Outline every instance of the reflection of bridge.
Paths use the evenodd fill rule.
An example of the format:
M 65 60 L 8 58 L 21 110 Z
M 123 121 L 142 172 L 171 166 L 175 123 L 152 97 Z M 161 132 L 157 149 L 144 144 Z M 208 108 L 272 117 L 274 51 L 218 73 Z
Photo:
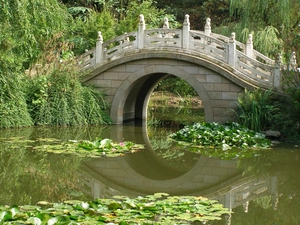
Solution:
M 145 152 L 130 154 L 123 157 L 113 158 L 100 158 L 87 163 L 81 167 L 80 174 L 81 179 L 85 185 L 85 193 L 95 198 L 103 198 L 111 197 L 115 195 L 126 195 L 130 197 L 136 197 L 140 195 L 152 194 L 156 192 L 166 192 L 172 195 L 184 195 L 205 196 L 217 200 L 230 209 L 243 205 L 246 211 L 248 202 L 256 198 L 268 195 L 272 197 L 275 206 L 277 187 L 277 181 L 276 177 L 263 176 L 258 178 L 252 176 L 246 177 L 242 177 L 242 171 L 236 168 L 236 162 L 233 160 L 224 160 L 198 155 L 198 158 L 189 170 L 183 173 L 179 173 L 171 168 L 164 167 L 151 148 L 147 133 L 145 126 L 141 127 L 131 127 L 123 133 L 122 130 L 123 126 L 115 126 L 111 132 L 118 135 L 116 139 L 122 141 L 125 135 L 133 135 L 125 138 L 136 141 L 143 139 L 147 149 Z
M 170 29 L 166 18 L 164 28 L 150 29 L 145 29 L 145 21 L 141 14 L 138 31 L 125 34 L 103 43 L 102 37 L 100 32 L 95 48 L 86 52 L 81 58 L 81 64 L 87 75 L 83 78 L 85 83 L 94 85 L 100 90 L 106 92 L 108 101 L 111 105 L 110 115 L 115 123 L 121 123 L 125 120 L 146 118 L 147 104 L 150 95 L 155 85 L 164 77 L 168 75 L 174 75 L 183 79 L 193 87 L 203 101 L 206 121 L 222 121 L 229 120 L 229 115 L 225 113 L 230 108 L 234 108 L 238 95 L 245 87 L 249 89 L 257 87 L 268 88 L 272 87 L 280 89 L 280 62 L 275 62 L 253 49 L 252 35 L 245 45 L 235 40 L 234 32 L 230 38 L 217 34 L 211 33 L 210 19 L 207 19 L 204 32 L 190 30 L 189 18 L 187 14 L 182 29 Z

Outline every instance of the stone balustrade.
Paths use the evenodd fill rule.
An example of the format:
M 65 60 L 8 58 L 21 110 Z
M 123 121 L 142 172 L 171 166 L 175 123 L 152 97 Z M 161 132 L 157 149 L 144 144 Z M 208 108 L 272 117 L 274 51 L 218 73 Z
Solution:
M 95 48 L 87 51 L 80 57 L 82 66 L 84 70 L 97 67 L 118 58 L 122 58 L 126 55 L 136 53 L 142 50 L 153 51 L 163 51 L 171 53 L 178 53 L 189 54 L 200 58 L 204 56 L 215 59 L 230 66 L 242 76 L 241 78 L 250 82 L 259 83 L 268 87 L 274 87 L 280 89 L 281 69 L 281 64 L 280 60 L 275 61 L 253 49 L 253 44 L 252 35 L 250 35 L 246 45 L 235 40 L 235 33 L 228 37 L 211 32 L 210 18 L 206 19 L 205 30 L 201 31 L 190 30 L 189 16 L 186 14 L 182 29 L 170 29 L 168 19 L 165 18 L 163 28 L 147 29 L 145 23 L 144 16 L 140 14 L 140 21 L 138 27 L 138 31 L 123 34 L 113 39 L 104 42 L 100 31 L 98 37 Z M 296 58 L 291 57 L 289 68 L 296 68 Z

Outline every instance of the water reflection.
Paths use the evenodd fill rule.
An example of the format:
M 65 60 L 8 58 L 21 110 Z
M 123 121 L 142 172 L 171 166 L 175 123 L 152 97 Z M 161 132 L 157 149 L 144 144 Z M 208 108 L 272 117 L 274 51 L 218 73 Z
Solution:
M 172 147 L 167 138 L 168 132 L 172 132 L 172 129 L 150 128 L 142 124 L 128 124 L 123 126 L 62 128 L 0 130 L 0 138 L 21 137 L 7 142 L 0 141 L 0 204 L 34 204 L 41 200 L 56 202 L 68 199 L 82 199 L 86 200 L 117 195 L 127 195 L 131 197 L 159 192 L 166 192 L 176 195 L 200 195 L 216 199 L 234 212 L 231 217 L 220 221 L 211 222 L 210 224 L 277 224 L 298 224 L 300 217 L 298 212 L 300 205 L 300 181 L 299 177 L 300 169 L 300 151 L 293 146 L 277 146 L 274 150 L 261 151 L 235 159 L 223 159 L 207 154 L 195 154 L 186 152 L 184 148 Z M 47 154 L 31 150 L 31 146 L 40 142 L 21 141 L 17 140 L 35 140 L 39 138 L 58 138 L 64 141 L 71 139 L 87 139 L 92 140 L 98 137 L 110 138 L 116 141 L 128 140 L 147 145 L 146 150 L 137 153 L 115 158 L 101 158 L 93 160 L 61 155 Z

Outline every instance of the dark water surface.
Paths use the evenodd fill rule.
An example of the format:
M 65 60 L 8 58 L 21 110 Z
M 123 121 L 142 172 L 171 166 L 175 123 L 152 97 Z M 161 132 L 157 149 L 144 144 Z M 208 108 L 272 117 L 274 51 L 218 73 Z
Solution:
M 32 128 L 0 130 L 0 204 L 23 204 L 34 204 L 42 200 L 53 202 L 58 202 L 69 199 L 76 199 L 87 200 L 95 198 L 107 198 L 116 195 L 126 195 L 132 197 L 160 192 L 166 192 L 172 195 L 200 195 L 215 199 L 233 211 L 234 213 L 220 221 L 213 221 L 206 224 L 230 224 L 234 225 L 279 224 L 300 224 L 300 149 L 292 145 L 279 145 L 270 150 L 257 151 L 248 153 L 242 152 L 237 157 L 235 153 L 222 152 L 211 154 L 207 150 L 202 154 L 189 153 L 184 147 L 174 146 L 167 138 L 168 134 L 180 128 L 160 128 L 139 124 L 130 123 L 123 125 L 92 127 L 54 128 Z M 85 159 L 77 156 L 39 152 L 31 148 L 35 145 L 40 145 L 50 138 L 60 139 L 61 141 L 74 140 L 94 140 L 98 137 L 110 138 L 116 141 L 131 141 L 146 145 L 146 150 L 116 158 L 103 157 L 96 159 Z

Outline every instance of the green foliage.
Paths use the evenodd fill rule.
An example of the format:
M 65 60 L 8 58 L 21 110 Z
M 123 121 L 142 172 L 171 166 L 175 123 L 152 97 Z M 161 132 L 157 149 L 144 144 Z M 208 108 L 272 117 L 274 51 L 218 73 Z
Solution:
M 87 202 L 71 200 L 63 203 L 57 203 L 39 202 L 37 206 L 32 205 L 22 206 L 0 206 L 0 220 L 1 224 L 10 224 L 9 220 L 16 223 L 37 224 L 100 224 L 120 224 L 124 225 L 149 224 L 174 224 L 179 222 L 184 224 L 199 221 L 205 222 L 212 220 L 220 220 L 222 215 L 226 214 L 230 214 L 230 211 L 214 200 L 210 200 L 202 197 L 188 196 L 170 196 L 165 193 L 155 193 L 154 195 L 150 195 L 133 199 L 123 196 L 116 196 L 112 199 L 97 199 L 93 201 Z
M 252 30 L 251 34 L 255 37 L 255 40 L 253 44 L 255 49 L 264 54 L 272 58 L 275 58 L 277 54 L 282 52 L 282 48 L 283 42 L 281 38 L 279 36 L 279 32 L 275 27 L 271 26 L 267 26 L 263 28 L 260 28 L 255 31 Z M 247 42 L 250 32 L 248 28 L 244 28 L 241 33 L 240 31 L 238 34 L 238 39 L 245 43 Z
M 23 82 L 22 81 L 22 75 L 16 72 L 12 72 L 8 74 L 3 70 L 1 70 L 2 66 L 2 62 L 0 60 L 0 128 L 19 127 L 26 126 L 30 126 L 33 124 L 27 108 L 25 95 L 22 89 Z M 8 63 L 4 61 L 3 63 Z
M 76 19 L 73 25 L 68 41 L 73 43 L 74 47 L 73 50 L 76 55 L 81 54 L 87 49 L 91 49 L 95 47 L 95 45 L 97 38 L 98 31 L 101 31 L 104 40 L 108 40 L 116 36 L 116 32 L 117 22 L 113 17 L 110 12 L 106 11 L 100 13 L 94 12 L 96 11 L 91 11 L 88 17 L 84 20 L 80 19 Z
M 2 131 L 0 141 L 0 186 L 1 190 L 0 195 L 0 204 L 34 204 L 41 199 L 52 201 L 61 201 L 67 198 L 79 198 L 81 183 L 78 180 L 77 174 L 75 173 L 84 159 L 75 155 L 70 155 L 66 158 L 59 155 L 51 154 L 44 154 L 46 152 L 28 151 L 29 147 L 34 146 L 37 142 L 31 140 L 34 128 L 26 128 L 24 129 L 7 129 Z M 9 134 L 10 131 L 15 134 Z
M 0 2 L 0 26 L 8 28 L 10 31 L 7 36 L 9 36 L 8 41 L 4 39 L 1 45 L 11 46 L 10 47 L 9 51 L 23 59 L 22 63 L 27 67 L 39 57 L 39 55 L 43 49 L 45 41 L 53 35 L 68 28 L 68 25 L 72 22 L 70 14 L 66 13 L 66 8 L 56 0 L 43 1 L 35 0 L 5 0 Z
M 122 34 L 126 32 L 136 31 L 138 27 L 139 19 L 139 15 L 142 14 L 144 15 L 146 25 L 148 29 L 151 28 L 158 28 L 163 26 L 164 18 L 165 17 L 167 17 L 171 28 L 175 28 L 179 26 L 179 23 L 175 21 L 175 19 L 173 15 L 168 14 L 167 15 L 163 9 L 159 9 L 157 8 L 152 0 L 146 0 L 141 2 L 139 1 L 130 1 L 129 5 L 126 11 L 126 15 L 124 20 L 120 20 L 119 22 L 119 26 L 117 34 Z
M 258 132 L 265 130 L 275 125 L 273 123 L 275 114 L 279 112 L 279 108 L 275 107 L 272 101 L 272 96 L 273 94 L 271 89 L 266 91 L 261 89 L 257 89 L 252 92 L 245 89 L 245 92 L 238 98 L 236 114 L 238 123 L 242 124 L 242 125 Z
M 90 87 L 83 86 L 80 81 L 80 75 L 79 69 L 70 62 L 64 63 L 49 64 L 46 73 L 32 78 L 28 78 L 27 96 L 29 109 L 35 125 L 46 125 L 65 126 L 76 125 L 99 124 L 106 124 L 110 122 L 107 118 L 106 113 L 107 104 L 101 93 Z
M 286 0 L 260 0 L 256 1 L 240 0 L 230 0 L 230 12 L 227 18 L 223 22 L 223 26 L 219 27 L 213 28 L 214 32 L 223 34 L 229 36 L 231 32 L 236 32 L 236 39 L 244 43 L 247 40 L 249 32 L 253 34 L 254 48 L 260 52 L 267 55 L 272 58 L 275 58 L 278 53 L 282 53 L 284 61 L 288 61 L 290 52 L 293 51 L 299 52 L 300 43 L 298 33 L 298 26 L 300 19 L 299 14 L 300 2 L 297 0 L 284 1 Z
M 224 150 L 231 149 L 232 147 L 237 148 L 263 148 L 270 147 L 271 142 L 267 139 L 266 139 L 264 134 L 256 132 L 238 124 L 239 123 L 230 122 L 224 124 L 203 122 L 204 123 L 197 123 L 193 125 L 187 126 L 177 132 L 170 135 L 171 138 L 180 143 L 184 143 L 188 145 L 197 146 L 204 147 L 202 146 L 211 147 L 220 147 Z
M 49 139 L 38 139 L 36 140 L 46 144 L 37 145 L 31 148 L 35 150 L 50 152 L 58 154 L 70 154 L 75 155 L 79 157 L 99 157 L 103 156 L 112 157 L 123 155 L 126 153 L 133 153 L 139 150 L 145 149 L 143 145 L 138 144 L 128 141 L 117 143 L 110 139 L 106 138 L 105 139 L 99 138 L 95 141 L 81 140 L 75 140 L 64 142 L 58 139 L 47 138 Z
M 196 92 L 190 84 L 183 80 L 184 79 L 171 75 L 173 76 L 169 76 L 166 78 L 161 80 L 157 85 L 154 90 L 155 91 L 166 91 L 172 93 L 178 93 L 186 97 L 187 96 L 197 96 L 197 94 Z
M 287 95 L 278 100 L 277 107 L 280 108 L 280 113 L 275 116 L 277 127 L 281 132 L 282 140 L 286 141 L 290 141 L 299 143 L 300 137 L 300 88 L 299 90 L 300 84 L 300 73 L 296 71 L 292 70 L 286 70 L 281 72 L 283 73 L 282 77 L 282 85 L 283 89 L 286 94 Z

